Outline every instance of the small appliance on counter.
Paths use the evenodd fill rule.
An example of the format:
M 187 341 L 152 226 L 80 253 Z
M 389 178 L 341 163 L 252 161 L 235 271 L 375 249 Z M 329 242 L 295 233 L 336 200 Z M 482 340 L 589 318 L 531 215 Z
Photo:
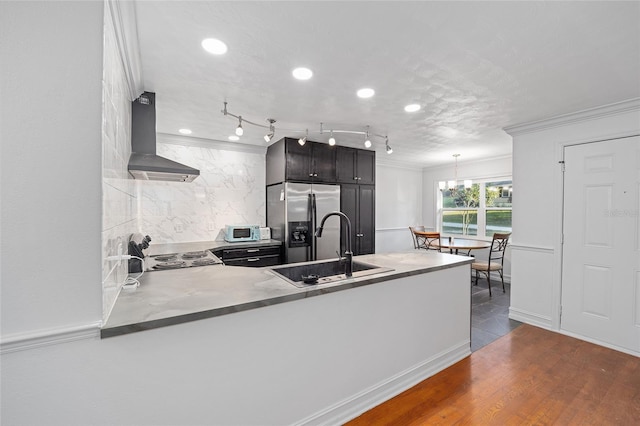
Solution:
M 130 235 L 128 245 L 128 254 L 131 256 L 135 256 L 144 260 L 145 256 L 143 250 L 148 249 L 151 239 L 148 235 L 143 237 L 142 234 L 135 233 Z M 128 267 L 129 273 L 138 273 L 142 272 L 142 260 L 135 258 L 131 258 L 128 262 Z
M 263 240 L 267 240 L 271 239 L 271 229 L 268 227 L 260 227 L 260 239 Z
M 258 241 L 261 239 L 260 229 L 259 225 L 225 225 L 225 241 L 230 242 Z

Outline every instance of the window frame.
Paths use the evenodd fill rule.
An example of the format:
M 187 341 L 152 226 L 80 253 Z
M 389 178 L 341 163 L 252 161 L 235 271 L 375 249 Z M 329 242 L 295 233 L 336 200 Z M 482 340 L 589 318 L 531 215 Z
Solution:
M 513 211 L 512 207 L 486 207 L 486 184 L 490 182 L 503 181 L 511 181 L 511 191 L 513 191 L 513 180 L 512 176 L 506 175 L 501 176 L 495 176 L 473 179 L 473 185 L 479 184 L 479 206 L 471 208 L 466 207 L 446 208 L 443 206 L 444 202 L 443 192 L 439 189 L 438 181 L 434 182 L 437 201 L 436 205 L 437 229 L 440 231 L 442 236 L 481 240 L 490 240 L 492 236 L 486 236 L 486 213 L 491 210 L 498 211 L 508 210 Z M 472 210 L 477 212 L 477 235 L 453 234 L 444 232 L 443 227 L 443 215 L 445 211 L 468 211 Z M 510 227 L 513 228 L 513 222 Z M 462 183 L 462 179 L 458 182 Z

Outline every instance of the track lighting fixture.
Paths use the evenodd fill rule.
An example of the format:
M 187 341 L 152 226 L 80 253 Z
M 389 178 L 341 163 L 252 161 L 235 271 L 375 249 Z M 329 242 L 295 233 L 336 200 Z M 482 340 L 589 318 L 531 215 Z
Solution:
M 385 140 L 385 144 L 386 152 L 390 154 L 392 151 L 388 144 L 388 136 L 370 132 L 370 126 L 367 125 L 365 131 L 359 130 L 345 130 L 331 129 L 328 141 L 329 145 L 333 146 L 337 143 L 333 133 L 361 134 L 365 136 L 364 146 L 369 149 L 372 145 L 371 137 L 377 137 Z M 227 111 L 227 102 L 224 102 L 224 107 L 221 112 L 234 118 L 238 119 L 239 123 L 236 129 L 236 135 L 241 136 L 243 133 L 243 123 L 248 123 L 254 126 L 268 129 L 268 133 L 264 134 L 264 140 L 269 143 L 274 136 L 275 132 L 274 124 L 276 120 L 271 118 L 266 120 L 269 124 L 268 126 L 243 119 L 242 116 L 235 115 Z M 301 146 L 305 145 L 309 134 L 309 129 L 302 130 L 296 129 L 286 129 L 278 128 L 281 133 L 302 133 L 306 134 L 297 141 Z M 315 133 L 323 134 L 323 123 L 320 123 L 320 127 L 319 131 L 311 131 Z
M 277 120 L 273 119 L 270 118 L 266 121 L 270 123 L 269 128 L 269 133 L 268 133 L 264 136 L 264 140 L 267 142 L 270 142 L 273 137 L 275 133 L 275 129 L 274 124 L 276 121 Z
M 304 146 L 306 142 L 308 135 L 308 130 L 307 128 L 305 137 L 299 139 L 298 142 L 301 146 Z
M 235 131 L 236 135 L 238 136 L 242 136 L 243 134 L 242 122 L 242 118 L 243 117 L 239 116 L 239 123 Z

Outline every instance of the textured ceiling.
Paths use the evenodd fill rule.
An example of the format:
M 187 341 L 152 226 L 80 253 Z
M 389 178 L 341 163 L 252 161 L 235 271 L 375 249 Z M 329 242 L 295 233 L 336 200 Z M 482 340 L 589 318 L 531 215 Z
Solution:
M 413 166 L 425 167 L 454 162 L 451 154 L 460 153 L 459 162 L 511 154 L 511 139 L 501 128 L 640 96 L 640 2 L 355 2 L 137 1 L 136 9 L 144 88 L 157 94 L 158 132 L 178 134 L 178 128 L 191 128 L 193 137 L 227 141 L 238 121 L 221 113 L 225 100 L 231 113 L 267 125 L 266 118 L 276 118 L 276 138 L 301 135 L 284 129 L 309 129 L 309 140 L 327 141 L 329 128 L 364 131 L 368 124 L 373 133 L 387 135 L 395 153 L 386 157 L 383 138 L 371 139 L 380 157 Z M 222 39 L 230 50 L 223 56 L 210 55 L 199 46 L 202 39 L 210 37 Z M 263 129 L 245 125 L 245 134 L 238 143 L 266 146 Z M 363 135 L 335 134 L 338 144 L 362 147 Z M 314 71 L 312 80 L 300 81 L 291 78 L 291 69 L 302 65 Z M 360 100 L 354 92 L 363 87 L 375 88 L 375 97 Z M 407 114 L 403 108 L 410 103 L 420 103 L 422 110 Z M 326 133 L 318 134 L 321 121 Z

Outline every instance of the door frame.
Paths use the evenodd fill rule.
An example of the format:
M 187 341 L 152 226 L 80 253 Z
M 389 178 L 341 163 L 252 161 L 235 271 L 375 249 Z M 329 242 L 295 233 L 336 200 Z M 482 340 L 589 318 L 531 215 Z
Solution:
M 564 262 L 563 254 L 564 246 L 563 238 L 564 228 L 564 197 L 565 187 L 564 174 L 565 148 L 572 146 L 603 142 L 632 137 L 640 136 L 640 132 L 636 131 L 628 131 L 617 133 L 604 135 L 596 138 L 583 138 L 574 140 L 558 141 L 555 144 L 555 158 L 558 164 L 554 172 L 554 180 L 559 183 L 554 190 L 554 198 L 557 204 L 560 208 L 556 210 L 554 224 L 555 238 L 554 245 L 557 249 L 554 252 L 553 277 L 552 288 L 552 326 L 554 330 L 560 333 L 622 352 L 637 355 L 635 352 L 591 338 L 566 331 L 561 328 L 561 323 L 562 281 Z

